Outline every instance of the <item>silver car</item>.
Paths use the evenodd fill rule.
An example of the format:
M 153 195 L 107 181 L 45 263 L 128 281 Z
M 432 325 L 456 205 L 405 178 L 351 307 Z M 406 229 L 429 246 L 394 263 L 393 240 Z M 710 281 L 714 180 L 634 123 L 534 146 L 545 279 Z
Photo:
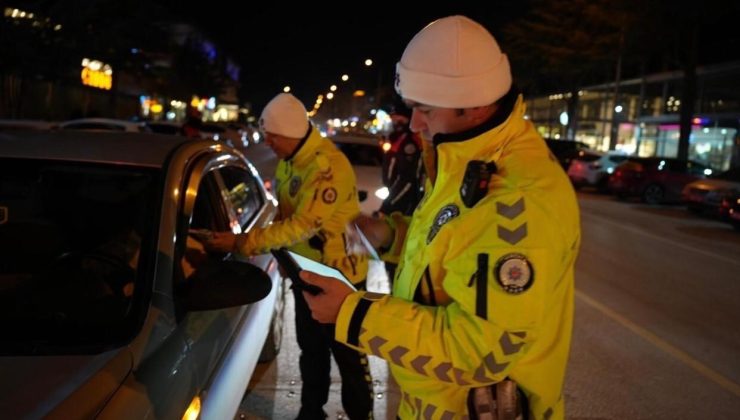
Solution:
M 0 325 L 0 410 L 5 418 L 180 419 L 186 414 L 203 419 L 233 419 L 260 355 L 273 358 L 279 349 L 283 294 L 282 279 L 271 255 L 240 259 L 228 255 L 208 255 L 191 233 L 196 229 L 243 231 L 272 221 L 277 203 L 267 198 L 259 174 L 240 153 L 219 143 L 153 134 L 73 131 L 43 132 L 0 134 Z

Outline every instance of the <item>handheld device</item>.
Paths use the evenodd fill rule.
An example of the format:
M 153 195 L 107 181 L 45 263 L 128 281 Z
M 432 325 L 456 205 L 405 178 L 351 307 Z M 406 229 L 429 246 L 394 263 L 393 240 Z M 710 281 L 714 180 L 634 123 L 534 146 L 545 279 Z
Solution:
M 488 191 L 488 187 L 491 177 L 497 170 L 496 164 L 492 162 L 487 163 L 482 161 L 475 160 L 468 162 L 460 190 L 462 200 L 466 207 L 471 208 L 486 195 Z
M 344 283 L 354 290 L 357 290 L 352 284 L 339 270 L 321 263 L 302 256 L 284 248 L 270 250 L 280 265 L 286 272 L 293 282 L 293 287 L 297 287 L 305 290 L 314 295 L 321 293 L 324 290 L 315 285 L 311 285 L 300 279 L 299 274 L 301 270 L 311 271 L 326 277 L 332 277 Z
M 271 250 L 271 252 L 288 276 L 292 281 L 293 287 L 305 290 L 312 295 L 317 295 L 324 291 L 320 287 L 309 284 L 302 280 L 299 275 L 301 268 L 295 260 L 285 248 Z

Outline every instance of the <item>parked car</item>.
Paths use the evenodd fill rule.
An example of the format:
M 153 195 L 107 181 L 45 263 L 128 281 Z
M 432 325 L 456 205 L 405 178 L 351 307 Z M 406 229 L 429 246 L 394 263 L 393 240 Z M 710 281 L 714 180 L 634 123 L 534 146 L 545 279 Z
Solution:
M 613 172 L 616 166 L 628 158 L 626 154 L 616 151 L 611 151 L 606 153 L 594 151 L 581 150 L 572 160 L 568 168 L 567 173 L 575 188 L 579 188 L 585 186 L 596 187 L 600 190 L 607 191 L 609 177 Z
M 726 217 L 726 214 L 721 214 L 721 209 L 720 204 L 725 196 L 733 196 L 740 192 L 740 168 L 735 168 L 710 177 L 692 182 L 686 185 L 682 191 L 682 201 L 686 203 L 688 209 L 693 212 L 698 213 L 704 213 L 715 216 Z
M 614 169 L 614 173 L 609 178 L 609 189 L 621 199 L 631 196 L 637 196 L 644 202 L 648 204 L 655 204 L 679 201 L 682 189 L 686 184 L 711 174 L 711 169 L 704 165 L 693 161 L 684 161 L 672 158 L 653 157 L 647 158 L 630 157 Z
M 0 134 L 0 321 L 4 328 L 0 340 L 0 404 L 5 418 L 123 419 L 182 418 L 188 409 L 192 419 L 233 419 L 262 351 L 274 356 L 279 348 L 283 288 L 276 264 L 270 255 L 245 258 L 229 255 L 208 255 L 190 233 L 192 229 L 244 231 L 269 223 L 276 213 L 276 202 L 267 199 L 259 174 L 239 152 L 217 143 L 156 134 L 66 131 Z
M 580 141 L 552 139 L 545 139 L 547 146 L 560 163 L 563 169 L 567 171 L 573 158 L 577 157 L 581 151 L 585 151 L 589 149 L 588 145 Z
M 65 121 L 59 124 L 58 128 L 64 130 L 86 130 L 109 131 L 142 132 L 150 132 L 145 123 L 132 121 L 106 118 L 83 118 L 73 120 Z
M 383 154 L 380 137 L 368 134 L 350 133 L 338 133 L 331 139 L 348 158 L 354 169 L 357 180 L 358 192 L 361 200 L 360 205 L 362 213 L 369 215 L 379 210 L 382 202 L 388 196 L 388 190 L 382 183 L 382 164 Z
M 169 121 L 146 121 L 146 126 L 151 132 L 160 134 L 175 135 L 181 135 L 182 125 L 181 123 Z
M 740 192 L 735 194 L 725 196 L 722 203 L 720 207 L 726 209 L 727 216 L 727 220 L 731 223 L 736 230 L 740 231 Z

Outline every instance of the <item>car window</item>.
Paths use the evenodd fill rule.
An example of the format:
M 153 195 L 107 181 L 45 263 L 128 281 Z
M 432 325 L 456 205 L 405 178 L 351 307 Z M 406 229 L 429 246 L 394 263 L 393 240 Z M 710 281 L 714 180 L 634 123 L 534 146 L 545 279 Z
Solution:
M 248 171 L 242 168 L 236 167 L 225 167 L 218 170 L 222 177 L 226 188 L 225 194 L 235 213 L 238 219 L 240 225 L 243 229 L 252 222 L 257 216 L 264 203 L 264 199 L 259 186 L 259 180 Z
M 77 352 L 120 344 L 132 335 L 137 324 L 135 316 L 147 289 L 145 283 L 149 268 L 145 250 L 151 250 L 155 245 L 159 196 L 159 172 L 146 168 L 21 159 L 0 159 L 0 273 L 0 323 L 5 326 L 0 343 L 0 351 L 54 353 Z
M 608 160 L 614 163 L 620 163 L 625 161 L 628 157 L 629 156 L 623 155 L 610 155 L 608 158 Z
M 377 145 L 364 144 L 346 143 L 335 143 L 339 149 L 346 155 L 351 164 L 355 165 L 370 166 L 381 166 L 382 164 L 383 154 L 381 148 Z
M 188 228 L 197 230 L 204 229 L 215 231 L 229 231 L 228 221 L 219 191 L 219 184 L 216 179 L 215 171 L 210 171 L 201 178 L 196 195 Z M 201 262 L 208 258 L 203 245 L 191 235 L 178 236 L 177 248 L 179 253 L 174 260 L 180 265 L 174 269 L 183 271 L 176 273 L 174 285 L 176 289 L 173 295 L 178 296 L 177 288 L 179 284 L 183 284 L 190 277 Z M 178 315 L 178 321 L 183 319 Z

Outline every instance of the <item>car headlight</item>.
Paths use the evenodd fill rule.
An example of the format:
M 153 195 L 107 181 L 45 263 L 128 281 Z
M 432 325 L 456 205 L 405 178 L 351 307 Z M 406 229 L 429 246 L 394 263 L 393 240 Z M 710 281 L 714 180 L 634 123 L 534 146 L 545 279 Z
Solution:
M 389 191 L 387 187 L 383 187 L 375 191 L 375 196 L 383 200 L 385 200 L 389 195 Z

